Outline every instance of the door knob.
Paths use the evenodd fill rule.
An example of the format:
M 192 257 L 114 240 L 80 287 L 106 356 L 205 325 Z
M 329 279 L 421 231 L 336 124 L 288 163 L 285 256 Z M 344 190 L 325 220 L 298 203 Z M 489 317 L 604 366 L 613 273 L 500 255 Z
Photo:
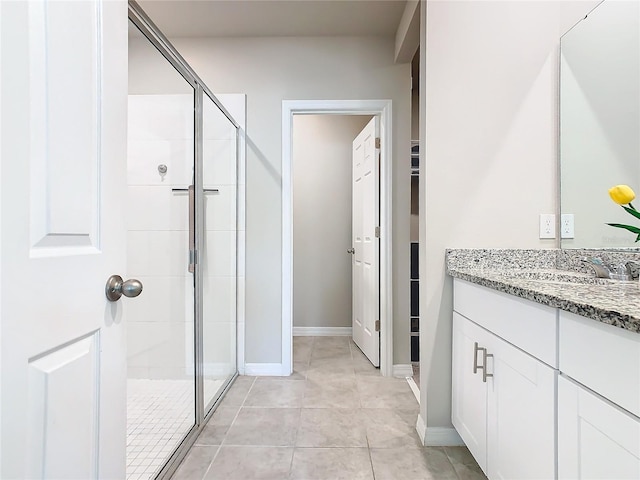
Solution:
M 112 275 L 107 281 L 105 288 L 105 293 L 108 300 L 112 302 L 118 301 L 121 297 L 123 295 L 130 298 L 138 296 L 143 291 L 143 285 L 138 279 L 131 279 L 124 281 L 120 275 Z
M 351 254 L 355 254 L 355 248 L 352 247 L 352 248 L 347 249 L 347 253 Z

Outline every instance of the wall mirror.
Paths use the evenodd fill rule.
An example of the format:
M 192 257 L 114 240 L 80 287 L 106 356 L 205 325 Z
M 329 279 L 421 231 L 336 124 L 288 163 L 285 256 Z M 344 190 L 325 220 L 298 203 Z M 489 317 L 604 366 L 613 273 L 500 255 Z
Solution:
M 605 248 L 612 249 L 640 247 L 640 243 L 635 243 L 635 235 L 625 230 L 607 226 L 606 223 L 622 223 L 640 226 L 640 222 L 610 200 L 607 189 L 618 184 L 628 184 L 640 196 L 640 1 L 605 0 L 561 38 L 560 73 L 560 173 L 561 214 L 574 214 L 574 238 L 561 238 L 562 248 Z M 640 208 L 640 197 L 635 202 L 636 208 Z

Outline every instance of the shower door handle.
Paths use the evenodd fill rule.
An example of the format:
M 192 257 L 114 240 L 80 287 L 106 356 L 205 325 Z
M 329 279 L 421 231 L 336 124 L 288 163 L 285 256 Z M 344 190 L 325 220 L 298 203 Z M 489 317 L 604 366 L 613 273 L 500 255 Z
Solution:
M 189 201 L 189 263 L 188 270 L 191 274 L 195 272 L 195 266 L 197 262 L 197 255 L 195 243 L 195 188 L 193 184 L 188 187 Z

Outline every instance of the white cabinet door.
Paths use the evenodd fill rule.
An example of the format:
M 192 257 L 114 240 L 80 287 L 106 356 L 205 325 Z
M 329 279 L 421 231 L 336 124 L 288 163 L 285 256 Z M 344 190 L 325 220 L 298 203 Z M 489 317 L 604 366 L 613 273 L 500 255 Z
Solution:
M 453 317 L 452 389 L 452 422 L 458 432 L 481 468 L 486 472 L 487 450 L 487 392 L 486 385 L 483 381 L 482 371 L 478 370 L 474 374 L 474 355 L 479 356 L 475 360 L 481 362 L 482 358 L 475 346 L 477 341 L 481 347 L 490 336 L 490 334 L 465 318 L 454 312 Z
M 490 479 L 551 479 L 555 477 L 555 370 L 499 338 L 495 337 L 487 347 L 489 354 L 494 355 L 488 359 L 488 370 L 493 376 L 488 379 L 488 411 L 487 442 L 488 446 L 487 474 Z
M 634 416 L 589 391 L 561 375 L 558 381 L 558 478 L 563 479 L 586 479 L 619 480 L 640 478 L 640 420 Z

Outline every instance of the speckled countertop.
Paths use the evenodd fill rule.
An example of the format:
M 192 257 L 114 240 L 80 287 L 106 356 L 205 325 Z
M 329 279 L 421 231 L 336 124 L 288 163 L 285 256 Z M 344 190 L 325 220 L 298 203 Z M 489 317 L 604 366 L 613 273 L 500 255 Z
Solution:
M 640 334 L 640 285 L 637 279 L 629 282 L 595 278 L 580 261 L 570 258 L 572 253 L 567 254 L 565 250 L 534 250 L 468 249 L 463 250 L 446 250 L 447 272 L 451 276 L 499 291 L 586 317 Z M 637 253 L 632 254 L 623 258 L 635 260 Z M 576 256 L 584 255 L 584 251 L 575 251 Z M 556 266 L 564 267 L 559 270 Z

